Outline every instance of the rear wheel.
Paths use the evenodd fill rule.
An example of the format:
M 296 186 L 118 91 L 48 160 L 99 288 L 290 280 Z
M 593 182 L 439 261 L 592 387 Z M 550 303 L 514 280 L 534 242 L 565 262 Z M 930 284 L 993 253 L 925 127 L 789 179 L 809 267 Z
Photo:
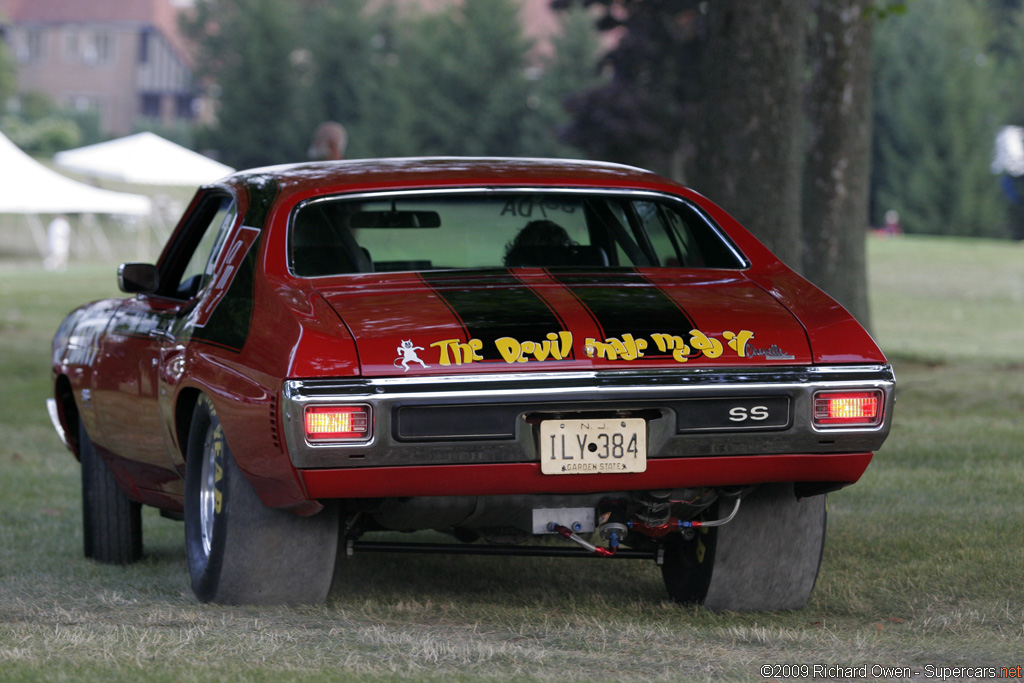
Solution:
M 712 610 L 763 611 L 798 609 L 805 605 L 813 589 L 820 565 L 824 545 L 826 522 L 826 497 L 822 495 L 801 499 L 795 498 L 793 484 L 770 484 L 761 486 L 743 498 L 741 508 L 735 519 L 721 527 L 707 528 L 690 540 L 675 534 L 666 540 L 662 571 L 667 590 L 672 598 L 680 602 L 699 603 Z M 733 504 L 726 499 L 719 506 L 720 514 L 728 514 Z
M 186 550 L 193 591 L 201 601 L 225 604 L 298 604 L 322 602 L 326 598 L 332 578 L 338 538 L 338 507 L 333 503 L 312 517 L 303 517 L 264 506 L 236 463 L 210 399 L 202 395 L 194 411 L 187 451 L 185 513 Z
M 81 420 L 79 420 L 79 454 L 80 458 L 83 512 L 84 556 L 100 562 L 114 564 L 128 564 L 138 561 L 142 555 L 141 505 L 137 502 L 130 500 L 118 484 L 112 471 L 97 451 Z

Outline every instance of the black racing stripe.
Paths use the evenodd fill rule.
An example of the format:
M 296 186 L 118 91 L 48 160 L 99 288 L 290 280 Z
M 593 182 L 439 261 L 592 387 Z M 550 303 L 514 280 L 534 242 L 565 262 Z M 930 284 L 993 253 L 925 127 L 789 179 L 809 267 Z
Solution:
M 692 319 L 678 304 L 656 285 L 637 273 L 622 274 L 619 278 L 614 274 L 597 276 L 590 274 L 552 273 L 551 277 L 570 290 L 573 294 L 589 311 L 603 331 L 606 338 L 619 338 L 628 333 L 637 338 L 659 333 L 678 335 L 686 337 L 695 326 Z
M 556 333 L 564 329 L 562 323 L 544 300 L 511 273 L 491 270 L 487 271 L 460 271 L 457 276 L 442 272 L 421 272 L 420 277 L 447 305 L 461 322 L 468 337 L 485 341 L 481 354 L 485 360 L 503 360 L 492 341 L 502 337 L 513 337 L 519 340 L 543 341 L 548 333 Z

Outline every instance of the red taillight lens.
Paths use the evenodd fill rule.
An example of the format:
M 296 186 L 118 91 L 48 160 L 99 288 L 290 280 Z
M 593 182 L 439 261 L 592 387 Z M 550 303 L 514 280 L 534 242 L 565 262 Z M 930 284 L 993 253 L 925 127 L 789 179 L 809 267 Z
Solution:
M 365 406 L 310 406 L 305 409 L 304 421 L 306 438 L 311 442 L 322 441 L 347 440 L 365 440 L 369 435 L 369 408 Z
M 883 408 L 883 395 L 880 390 L 859 392 L 818 392 L 814 398 L 814 424 L 819 427 L 867 427 L 876 426 L 881 423 Z

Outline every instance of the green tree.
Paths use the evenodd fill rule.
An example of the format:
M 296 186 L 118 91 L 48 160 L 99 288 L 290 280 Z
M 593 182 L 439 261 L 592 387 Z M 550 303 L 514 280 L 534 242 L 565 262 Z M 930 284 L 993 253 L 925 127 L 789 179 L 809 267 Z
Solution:
M 989 40 L 996 34 L 981 3 L 972 0 L 919 0 L 910 4 L 905 15 L 886 18 L 878 28 L 875 52 L 874 119 L 873 221 L 880 224 L 884 211 L 897 209 L 905 232 L 1006 237 L 1005 201 L 1000 197 L 997 179 L 990 172 L 993 142 L 998 127 L 1006 122 L 1010 107 L 999 82 L 1000 70 L 989 50 Z
M 602 80 L 597 68 L 600 46 L 591 15 L 580 8 L 573 8 L 562 15 L 562 31 L 552 40 L 553 54 L 538 66 L 527 71 L 531 76 L 528 104 L 532 114 L 523 121 L 523 137 L 518 153 L 530 156 L 580 156 L 579 150 L 561 139 L 561 134 L 572 122 L 566 105 L 575 97 L 597 86 Z
M 197 3 L 195 17 L 185 25 L 187 32 L 199 41 L 199 63 L 205 65 L 200 74 L 217 82 L 217 125 L 212 146 L 220 150 L 226 163 L 239 167 L 247 167 L 303 160 L 313 124 L 310 120 L 315 114 L 303 106 L 304 89 L 308 87 L 313 74 L 310 52 L 305 48 L 300 29 L 302 14 L 295 5 L 274 0 L 204 0 Z
M 903 3 L 895 0 L 766 0 L 760 3 L 738 0 L 556 0 L 558 7 L 576 3 L 603 8 L 599 25 L 619 31 L 621 40 L 605 61 L 614 73 L 610 83 L 582 96 L 569 136 L 594 156 L 651 167 L 681 180 L 720 202 L 791 266 L 803 272 L 847 306 L 862 322 L 868 322 L 864 254 L 868 160 L 868 61 L 872 15 L 898 13 Z M 801 179 L 804 167 L 810 179 Z
M 589 157 L 643 166 L 685 182 L 691 179 L 702 117 L 704 90 L 701 83 L 701 69 L 706 42 L 708 4 L 695 0 L 554 0 L 553 7 L 564 9 L 575 5 L 598 10 L 597 28 L 618 33 L 617 45 L 603 57 L 601 67 L 611 75 L 570 100 L 569 107 L 574 118 L 564 133 L 564 140 L 582 149 Z
M 4 41 L 0 39 L 0 113 L 4 110 L 9 99 L 15 95 L 17 87 L 16 71 L 14 61 Z
M 364 0 L 235 0 L 201 0 L 187 30 L 200 46 L 200 62 L 207 65 L 202 75 L 217 85 L 219 124 L 211 131 L 208 145 L 221 148 L 225 161 L 241 167 L 303 159 L 315 125 L 324 120 L 337 120 L 348 129 L 348 157 L 432 154 L 506 155 L 571 153 L 557 138 L 557 129 L 565 120 L 558 102 L 571 87 L 566 82 L 583 71 L 584 54 L 594 46 L 593 30 L 589 49 L 578 16 L 558 43 L 566 51 L 540 71 L 530 71 L 527 59 L 532 46 L 522 33 L 517 0 L 446 4 L 438 13 L 415 12 L 388 2 L 370 5 Z M 579 77 L 582 85 L 593 79 Z
M 308 59 L 303 81 L 303 92 L 299 99 L 306 102 L 303 108 L 307 119 L 314 124 L 329 120 L 351 125 L 365 118 L 369 101 L 380 93 L 373 86 L 379 84 L 379 74 L 375 71 L 372 58 L 377 27 L 367 13 L 365 0 L 334 0 L 324 3 L 310 3 L 301 16 L 301 30 L 302 52 Z M 354 144 L 348 149 L 358 148 L 364 140 L 363 135 L 351 135 Z
M 98 141 L 98 117 L 92 112 L 77 112 L 73 110 L 59 108 L 48 95 L 37 91 L 30 91 L 17 96 L 17 106 L 8 114 L 0 118 L 0 128 L 21 149 L 34 156 L 50 156 L 57 152 Z
M 530 88 L 525 73 L 525 58 L 530 45 L 522 35 L 517 5 L 509 0 L 496 0 L 486 3 L 472 2 L 423 16 L 414 23 L 407 23 L 399 54 L 403 69 L 412 79 L 406 86 L 415 88 L 416 116 L 415 145 L 422 154 L 516 154 L 522 133 L 521 122 L 530 115 L 528 100 Z

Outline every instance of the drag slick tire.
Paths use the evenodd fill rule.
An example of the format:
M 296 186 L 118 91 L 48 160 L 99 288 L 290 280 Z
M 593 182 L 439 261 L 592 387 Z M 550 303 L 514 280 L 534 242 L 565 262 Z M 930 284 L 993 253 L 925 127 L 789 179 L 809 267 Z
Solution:
M 99 562 L 113 564 L 129 564 L 138 561 L 142 555 L 141 504 L 131 500 L 120 487 L 112 471 L 97 450 L 80 419 L 78 430 L 83 512 L 84 555 Z
M 323 602 L 328 594 L 333 573 L 338 539 L 338 505 L 330 504 L 311 518 L 265 507 L 235 461 L 211 401 L 204 394 L 198 401 L 193 414 L 187 449 L 185 511 L 186 552 L 193 591 L 200 601 L 224 604 L 306 604 Z
M 712 611 L 776 611 L 802 608 L 809 598 L 816 580 L 824 546 L 827 512 L 825 495 L 797 499 L 792 484 L 763 484 L 744 497 L 736 518 L 723 526 L 701 529 L 690 541 L 675 533 L 666 538 L 662 573 L 669 595 L 678 602 L 702 604 Z M 722 498 L 709 518 L 728 515 L 732 511 L 733 499 Z

